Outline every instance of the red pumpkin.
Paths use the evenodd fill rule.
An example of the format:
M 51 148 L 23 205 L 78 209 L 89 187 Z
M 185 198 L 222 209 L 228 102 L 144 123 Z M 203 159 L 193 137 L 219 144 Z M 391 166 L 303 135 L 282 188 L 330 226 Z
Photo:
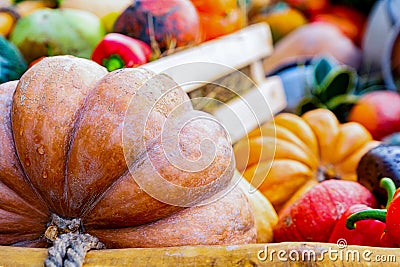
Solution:
M 283 210 L 279 215 L 278 223 L 274 229 L 274 239 L 276 242 L 293 241 L 304 242 L 302 241 L 319 242 L 328 242 L 333 229 L 343 213 L 351 206 L 355 204 L 364 204 L 371 207 L 376 207 L 377 203 L 372 193 L 367 189 L 357 182 L 341 180 L 326 180 L 316 185 L 308 191 L 294 203 Z
M 172 48 L 193 45 L 199 43 L 201 38 L 199 17 L 193 4 L 188 0 L 171 0 L 167 1 L 145 0 L 134 1 L 117 19 L 114 25 L 114 32 L 122 33 L 145 42 L 152 46 L 157 45 L 160 50 L 164 51 Z
M 67 56 L 46 57 L 27 71 L 18 82 L 11 82 L 0 85 L 0 148 L 0 245 L 37 246 L 48 246 L 51 240 L 66 231 L 58 220 L 62 222 L 73 220 L 80 222 L 80 231 L 97 236 L 108 248 L 121 247 L 151 247 L 180 245 L 242 243 L 255 242 L 256 235 L 251 210 L 243 193 L 235 189 L 220 199 L 207 205 L 186 208 L 171 202 L 183 199 L 203 201 L 223 190 L 230 183 L 234 169 L 231 146 L 221 126 L 204 117 L 182 124 L 188 118 L 192 118 L 198 113 L 193 110 L 187 95 L 168 77 L 137 68 L 123 69 L 108 73 L 105 68 L 91 61 Z M 204 155 L 199 151 L 200 143 L 206 138 L 214 143 L 214 158 L 206 167 L 190 171 L 185 170 L 185 158 L 192 162 Z M 163 131 L 164 123 L 173 125 L 171 129 L 179 129 L 179 140 L 175 131 Z M 165 145 L 175 144 L 180 148 L 170 151 Z M 170 185 L 176 185 L 181 191 L 169 191 Z M 180 107 L 176 114 L 170 113 Z

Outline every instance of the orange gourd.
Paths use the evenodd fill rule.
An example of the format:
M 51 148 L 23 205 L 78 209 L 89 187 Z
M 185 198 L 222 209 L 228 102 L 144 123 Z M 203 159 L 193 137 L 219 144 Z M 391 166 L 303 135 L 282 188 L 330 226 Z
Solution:
M 318 109 L 307 112 L 302 117 L 289 113 L 281 113 L 258 129 L 249 134 L 249 137 L 241 140 L 234 146 L 234 151 L 238 170 L 242 172 L 244 177 L 262 192 L 271 202 L 278 212 L 294 201 L 305 192 L 319 182 L 328 179 L 339 179 L 357 181 L 356 169 L 360 158 L 370 149 L 380 144 L 373 140 L 369 132 L 360 124 L 352 122 L 340 124 L 333 113 L 325 109 Z

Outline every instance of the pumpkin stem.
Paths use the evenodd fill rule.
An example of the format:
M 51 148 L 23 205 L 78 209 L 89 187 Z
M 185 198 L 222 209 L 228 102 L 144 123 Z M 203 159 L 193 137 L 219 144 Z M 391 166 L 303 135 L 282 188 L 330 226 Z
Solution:
M 75 233 L 76 232 L 81 232 L 82 228 L 81 219 L 77 218 L 71 219 L 72 220 L 62 218 L 55 214 L 51 214 L 51 221 L 48 225 L 48 228 L 46 229 L 45 236 L 48 240 L 52 242 L 56 240 L 59 235 L 71 232 Z
M 52 214 L 52 219 L 47 228 L 45 234 L 45 236 L 48 240 L 53 242 L 53 246 L 48 249 L 48 256 L 43 266 L 82 266 L 86 253 L 91 249 L 101 249 L 105 248 L 105 245 L 99 241 L 96 237 L 83 233 L 83 226 L 80 218 L 68 219 L 62 218 L 55 214 Z
M 318 182 L 322 182 L 322 181 L 334 179 L 335 180 L 339 180 L 342 178 L 336 174 L 332 166 L 319 166 L 317 172 L 317 178 Z
M 88 234 L 69 233 L 63 234 L 59 237 L 53 242 L 53 246 L 48 249 L 48 256 L 45 261 L 44 264 L 45 267 L 51 267 L 55 266 L 59 267 L 66 266 L 82 266 L 86 254 L 89 250 L 94 249 L 103 249 L 105 248 L 104 244 L 95 237 Z

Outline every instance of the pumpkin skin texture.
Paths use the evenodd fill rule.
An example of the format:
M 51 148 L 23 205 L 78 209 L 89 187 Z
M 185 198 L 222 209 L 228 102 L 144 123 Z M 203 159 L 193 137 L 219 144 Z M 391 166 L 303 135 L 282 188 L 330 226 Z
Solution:
M 339 220 L 342 214 L 351 206 L 355 204 L 364 204 L 373 208 L 377 208 L 377 203 L 372 193 L 367 189 L 358 183 L 353 181 L 329 180 L 322 182 L 315 186 L 291 205 L 284 209 L 279 216 L 279 220 L 274 229 L 274 241 L 279 242 L 290 241 L 328 242 L 330 236 L 336 224 Z
M 146 225 L 132 228 L 96 230 L 88 231 L 93 235 L 107 243 L 109 248 L 132 247 L 164 247 L 171 246 L 171 242 L 176 246 L 181 246 L 194 244 L 205 244 L 210 245 L 223 244 L 227 244 L 231 245 L 255 242 L 256 232 L 254 225 L 248 223 L 252 218 L 252 213 L 243 192 L 237 187 L 230 193 L 218 201 L 205 206 L 199 206 L 182 210 L 168 217 Z M 211 224 L 203 223 L 209 220 L 214 220 Z M 220 209 L 222 205 L 224 209 Z
M 145 69 L 123 69 L 108 73 L 103 67 L 91 61 L 70 56 L 56 56 L 43 59 L 27 71 L 18 82 L 12 82 L 0 85 L 2 119 L 0 127 L 2 153 L 6 153 L 0 161 L 0 184 L 2 188 L 0 202 L 0 241 L 1 245 L 48 246 L 44 234 L 53 214 L 69 219 L 80 218 L 86 232 L 100 235 L 107 247 L 177 245 L 179 238 L 164 238 L 158 243 L 150 238 L 152 231 L 166 229 L 177 232 L 175 236 L 184 236 L 187 244 L 223 243 L 234 240 L 238 243 L 252 242 L 256 239 L 253 217 L 249 204 L 243 193 L 232 190 L 223 198 L 211 199 L 230 186 L 234 171 L 234 161 L 232 148 L 221 126 L 209 119 L 210 115 L 182 124 L 186 117 L 199 114 L 194 111 L 186 94 L 172 79 L 165 75 L 157 75 Z M 204 168 L 189 172 L 177 164 L 165 148 L 165 142 L 173 143 L 177 136 L 175 132 L 163 129 L 168 123 L 180 130 L 177 144 L 187 160 L 195 160 L 201 156 L 200 143 L 205 139 L 210 140 L 214 146 L 213 160 Z M 197 189 L 194 203 L 203 202 L 201 206 L 177 205 L 160 200 L 159 196 L 168 193 L 159 183 L 161 177 L 169 183 L 188 189 Z M 213 231 L 202 233 L 204 240 L 169 224 L 189 217 L 195 223 Z M 158 190 L 160 195 L 145 190 L 138 183 L 138 177 Z M 231 230 L 230 234 L 212 241 L 211 235 Z M 241 228 L 231 227 L 235 218 L 241 221 Z M 131 236 L 125 240 L 121 239 L 125 231 L 131 231 Z M 226 220 L 218 222 L 218 214 L 225 214 Z M 241 203 L 237 206 L 230 206 L 225 202 Z M 211 208 L 214 213 L 203 216 Z M 108 236 L 105 231 L 111 231 L 114 235 Z M 184 162 L 178 156 L 178 163 Z M 141 242 L 129 241 L 135 239 Z
M 27 181 L 17 156 L 15 148 L 13 144 L 13 138 L 11 130 L 10 113 L 13 93 L 18 81 L 11 81 L 0 85 L 0 112 L 4 115 L 1 117 L 0 130 L 0 180 L 0 245 L 12 244 L 24 240 L 28 241 L 23 245 L 29 246 L 31 244 L 28 240 L 33 242 L 43 234 L 43 224 L 48 220 L 49 212 L 45 204 L 37 195 L 32 186 Z
M 361 125 L 353 122 L 340 124 L 333 113 L 325 109 L 316 109 L 306 113 L 301 117 L 288 113 L 282 113 L 276 116 L 273 121 L 269 121 L 260 128 L 249 134 L 249 138 L 244 139 L 235 144 L 234 151 L 238 170 L 242 172 L 244 177 L 250 181 L 257 181 L 258 188 L 270 201 L 278 213 L 285 207 L 289 205 L 320 181 L 328 179 L 339 179 L 357 181 L 356 171 L 359 160 L 367 151 L 380 143 L 373 140 L 369 132 Z

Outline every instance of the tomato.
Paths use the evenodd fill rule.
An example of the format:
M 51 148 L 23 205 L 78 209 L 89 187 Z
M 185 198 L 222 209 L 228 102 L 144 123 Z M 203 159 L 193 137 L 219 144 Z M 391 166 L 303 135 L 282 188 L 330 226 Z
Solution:
M 268 24 L 271 30 L 272 35 L 274 43 L 275 43 L 292 31 L 299 27 L 304 25 L 308 22 L 306 18 L 303 13 L 296 9 L 291 7 L 284 3 L 281 2 L 264 11 L 256 15 L 251 18 L 251 23 L 264 22 Z
M 204 36 L 203 40 L 207 41 L 208 40 L 231 33 L 243 27 L 245 22 L 245 15 L 240 8 L 236 8 L 227 14 L 223 15 L 208 13 L 199 12 L 202 31 Z
M 195 6 L 199 12 L 216 14 L 221 15 L 225 15 L 231 11 L 232 10 L 237 8 L 237 1 L 235 0 L 192 0 L 192 2 Z

